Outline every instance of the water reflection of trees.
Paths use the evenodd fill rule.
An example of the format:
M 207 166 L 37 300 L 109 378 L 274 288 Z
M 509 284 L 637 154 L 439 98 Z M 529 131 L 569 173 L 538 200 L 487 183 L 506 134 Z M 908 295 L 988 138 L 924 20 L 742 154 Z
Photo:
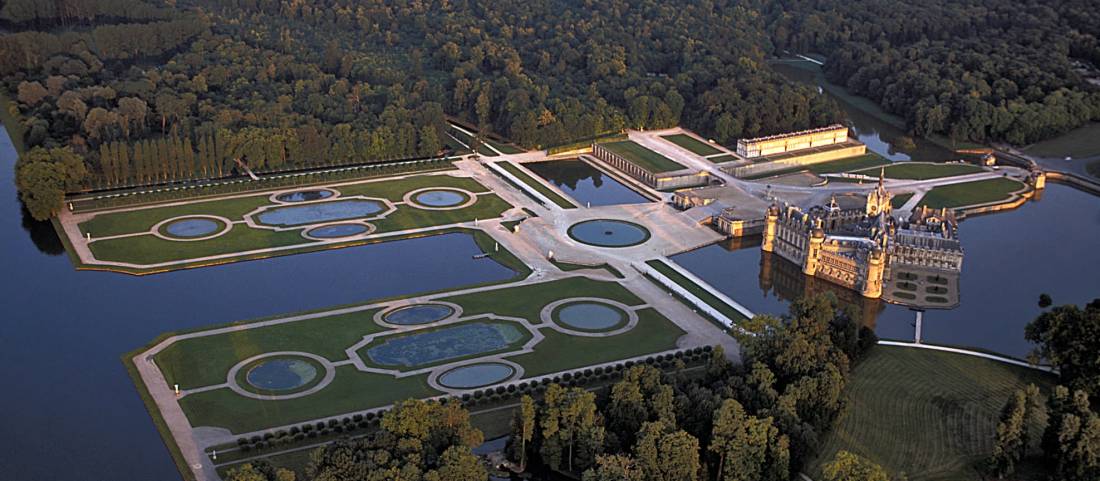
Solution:
M 855 291 L 812 276 L 805 275 L 799 266 L 769 252 L 761 252 L 760 273 L 760 289 L 766 293 L 770 293 L 787 302 L 791 302 L 801 297 L 830 293 L 843 303 L 858 306 L 861 312 L 863 325 L 874 329 L 878 315 L 885 309 L 886 303 L 880 299 L 873 299 L 864 297 Z
M 65 253 L 65 248 L 54 228 L 51 222 L 47 221 L 38 221 L 33 218 L 30 213 L 22 203 L 17 200 L 20 206 L 21 218 L 21 224 L 23 228 L 29 235 L 32 241 L 39 251 L 45 254 L 53 256 L 61 255 Z
M 603 185 L 603 173 L 580 160 L 560 160 L 525 164 L 531 170 L 554 183 L 565 186 L 572 190 L 576 190 L 581 181 L 591 179 L 594 187 L 598 188 Z

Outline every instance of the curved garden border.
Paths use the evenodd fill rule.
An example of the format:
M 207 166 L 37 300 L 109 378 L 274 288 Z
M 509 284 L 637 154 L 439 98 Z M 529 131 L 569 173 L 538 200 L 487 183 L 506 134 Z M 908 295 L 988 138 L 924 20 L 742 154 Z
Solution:
M 297 351 L 279 351 L 260 354 L 241 361 L 232 367 L 227 374 L 226 386 L 238 395 L 261 400 L 284 400 L 307 396 L 317 392 L 329 385 L 335 377 L 334 364 L 325 358 L 311 353 Z M 237 378 L 239 371 L 256 361 L 268 358 L 276 358 L 279 357 L 304 357 L 320 364 L 325 371 L 320 381 L 308 389 L 287 394 L 260 394 L 249 390 L 239 384 Z
M 150 230 L 151 234 L 161 239 L 170 241 L 187 242 L 202 241 L 216 238 L 226 234 L 233 228 L 233 221 L 227 218 L 220 216 L 201 214 L 193 214 L 173 217 L 163 220 L 154 225 Z M 161 232 L 162 228 L 171 223 L 189 219 L 207 219 L 216 221 L 221 223 L 225 226 L 219 231 L 209 235 L 198 237 L 189 238 L 167 235 Z
M 468 190 L 454 187 L 427 187 L 412 190 L 406 193 L 403 198 L 403 202 L 407 205 L 411 207 L 423 210 L 432 210 L 439 211 L 456 210 L 468 207 L 476 203 L 478 199 L 476 194 Z M 422 204 L 416 201 L 416 195 L 431 191 L 446 191 L 455 192 L 466 196 L 466 201 L 455 205 L 435 207 Z
M 639 323 L 639 317 L 634 309 L 620 302 L 605 298 L 589 297 L 574 297 L 555 301 L 544 306 L 540 312 L 540 320 L 547 326 L 557 331 L 568 335 L 584 337 L 608 337 L 618 335 L 632 330 Z M 621 310 L 627 314 L 627 324 L 615 329 L 604 331 L 587 331 L 572 329 L 556 321 L 553 314 L 560 307 L 570 303 L 586 302 L 606 304 Z
M 566 235 L 573 241 L 589 246 L 599 248 L 617 249 L 633 247 L 646 243 L 652 238 L 652 232 L 647 228 L 640 224 L 626 220 L 610 218 L 598 218 L 583 220 L 569 225 L 566 229 Z M 573 229 L 582 224 L 596 222 L 600 221 L 624 224 L 636 227 L 642 230 L 645 235 L 641 240 L 632 243 L 620 245 L 603 245 L 584 240 L 574 235 Z

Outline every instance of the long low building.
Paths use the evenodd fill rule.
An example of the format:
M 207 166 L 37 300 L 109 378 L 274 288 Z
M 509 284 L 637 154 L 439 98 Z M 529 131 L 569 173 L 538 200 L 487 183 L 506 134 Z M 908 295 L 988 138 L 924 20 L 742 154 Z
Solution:
M 834 124 L 829 126 L 807 130 L 756 138 L 738 140 L 737 147 L 737 154 L 748 159 L 763 157 L 841 143 L 848 140 L 848 128 L 840 124 Z
M 657 190 L 668 190 L 706 185 L 709 181 L 709 173 L 690 169 L 660 154 L 631 141 L 626 141 L 601 144 L 593 144 L 593 156 L 629 176 Z

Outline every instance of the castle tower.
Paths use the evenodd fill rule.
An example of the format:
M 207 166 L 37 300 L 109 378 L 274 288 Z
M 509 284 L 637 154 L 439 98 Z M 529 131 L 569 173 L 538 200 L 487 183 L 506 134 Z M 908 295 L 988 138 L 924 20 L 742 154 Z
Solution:
M 819 223 L 813 229 L 809 238 L 809 243 L 803 265 L 803 272 L 807 275 L 815 275 L 819 264 L 819 258 L 825 238 L 824 232 Z
M 871 252 L 868 258 L 866 277 L 864 285 L 861 293 L 863 297 L 870 298 L 880 298 L 882 294 L 883 279 L 884 275 L 885 253 L 881 247 L 876 246 Z
M 1041 170 L 1036 171 L 1038 172 L 1033 173 L 1033 177 L 1032 177 L 1034 189 L 1036 190 L 1040 190 L 1045 188 L 1046 172 Z
M 766 223 L 763 235 L 762 245 L 761 249 L 765 252 L 774 252 L 774 243 L 777 232 L 777 226 L 779 213 L 779 209 L 777 205 L 773 204 L 767 209 L 765 219 Z
M 884 167 L 880 170 L 880 175 L 876 189 L 870 192 L 867 197 L 865 214 L 869 216 L 873 217 L 881 214 L 889 214 L 892 209 L 891 202 L 892 195 L 884 188 Z

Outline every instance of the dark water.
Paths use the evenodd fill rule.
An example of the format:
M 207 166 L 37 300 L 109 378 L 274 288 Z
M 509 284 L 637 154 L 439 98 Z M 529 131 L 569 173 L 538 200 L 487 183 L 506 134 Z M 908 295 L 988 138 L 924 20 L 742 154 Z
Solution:
M 1065 186 L 1050 183 L 1040 198 L 1012 211 L 973 217 L 961 222 L 960 233 L 966 257 L 960 282 L 961 305 L 951 310 L 929 310 L 923 315 L 923 341 L 981 348 L 1019 357 L 1026 356 L 1032 347 L 1023 337 L 1024 326 L 1040 313 L 1037 303 L 1040 293 L 1049 293 L 1057 304 L 1083 304 L 1100 296 L 1100 243 L 1100 199 Z M 863 298 L 853 292 L 818 279 L 807 279 L 797 266 L 774 255 L 762 253 L 757 242 L 748 241 L 741 244 L 727 242 L 675 256 L 675 261 L 756 313 L 784 313 L 790 300 L 804 293 L 831 291 L 847 301 L 859 303 L 863 308 L 866 322 L 875 322 L 878 334 L 885 338 L 912 340 L 914 313 L 906 308 Z
M 529 169 L 547 180 L 584 205 L 598 206 L 649 202 L 649 200 L 628 187 L 585 162 L 580 160 L 558 160 L 552 161 L 523 164 Z
M 140 277 L 111 273 L 74 271 L 50 225 L 31 222 L 22 215 L 12 180 L 15 154 L 7 134 L 0 129 L 0 238 L 5 291 L 0 305 L 3 325 L 0 334 L 0 379 L 5 379 L 0 404 L 0 477 L 7 480 L 174 480 L 180 477 L 119 359 L 122 354 L 142 346 L 164 332 L 278 314 L 509 278 L 513 272 L 488 259 L 474 260 L 470 256 L 481 252 L 469 236 L 454 234 Z
M 910 135 L 914 142 L 914 146 L 898 147 L 898 139 L 908 135 L 902 126 L 891 124 L 872 114 L 868 111 L 882 113 L 880 108 L 868 100 L 846 94 L 843 88 L 830 83 L 825 80 L 818 66 L 805 61 L 794 63 L 776 63 L 772 65 L 775 70 L 792 81 L 822 88 L 823 92 L 836 100 L 847 115 L 852 130 L 851 135 L 867 145 L 868 149 L 893 161 L 938 161 L 954 159 L 958 157 L 949 150 L 929 141 Z

